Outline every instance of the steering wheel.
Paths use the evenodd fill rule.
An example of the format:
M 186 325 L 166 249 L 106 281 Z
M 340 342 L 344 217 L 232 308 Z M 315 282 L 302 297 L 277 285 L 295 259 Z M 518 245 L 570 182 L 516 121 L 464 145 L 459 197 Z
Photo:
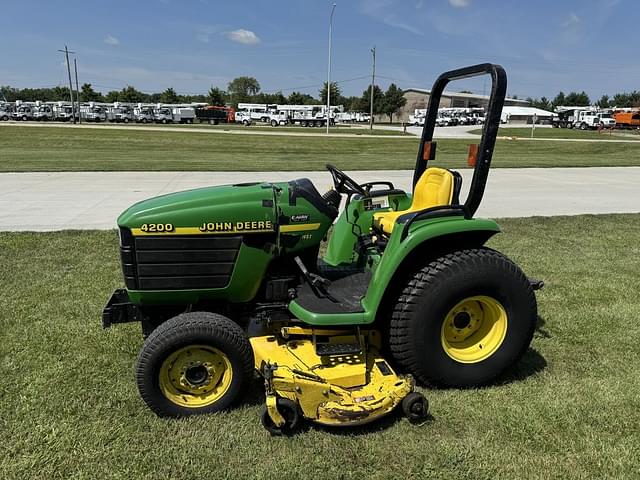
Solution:
M 354 180 L 347 175 L 342 171 L 330 164 L 326 164 L 326 168 L 331 173 L 333 180 L 335 189 L 337 192 L 347 194 L 347 195 L 358 194 L 363 196 L 367 196 L 367 191 Z

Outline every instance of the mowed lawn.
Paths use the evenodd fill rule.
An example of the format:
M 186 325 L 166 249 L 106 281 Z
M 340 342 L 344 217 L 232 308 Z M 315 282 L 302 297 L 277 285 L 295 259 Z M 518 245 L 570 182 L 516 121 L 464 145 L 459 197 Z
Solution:
M 345 170 L 411 169 L 414 165 L 419 141 L 418 137 L 404 138 L 351 138 L 217 134 L 205 132 L 167 131 L 154 131 L 103 129 L 40 128 L 13 126 L 2 126 L 0 130 L 1 161 L 0 172 L 48 171 L 179 171 L 190 170 L 213 171 L 227 170 L 244 171 L 322 170 L 328 161 Z M 640 165 L 640 143 L 586 142 L 555 142 L 516 140 L 498 140 L 494 157 L 493 167 L 538 167 L 623 166 Z M 475 140 L 443 140 L 438 140 L 436 164 L 451 168 L 466 167 L 468 145 Z
M 0 233 L 2 264 L 0 307 L 0 479 L 112 478 L 263 479 L 494 478 L 639 478 L 638 429 L 640 422 L 640 384 L 638 380 L 640 319 L 640 214 L 519 219 L 501 221 L 504 231 L 490 244 L 515 259 L 530 275 L 547 281 L 538 296 L 540 320 L 530 351 L 500 383 L 489 388 L 464 390 L 424 390 L 431 403 L 432 420 L 417 427 L 396 415 L 365 428 L 336 430 L 312 427 L 292 438 L 271 438 L 259 424 L 260 382 L 242 405 L 230 412 L 177 421 L 155 417 L 138 397 L 134 379 L 134 361 L 142 342 L 138 324 L 119 325 L 103 332 L 99 314 L 112 289 L 121 286 L 116 232 Z
M 600 132 L 596 130 L 587 130 L 560 128 L 552 128 L 545 127 L 541 128 L 536 128 L 533 133 L 533 138 L 542 139 L 566 139 L 589 140 L 627 140 L 636 141 L 640 140 L 640 136 L 632 134 L 633 130 L 617 130 L 607 129 Z M 524 126 L 515 128 L 511 127 L 500 127 L 498 135 L 505 137 L 517 137 L 525 139 L 531 138 L 531 126 L 525 127 Z M 481 134 L 482 129 L 472 130 L 472 133 Z

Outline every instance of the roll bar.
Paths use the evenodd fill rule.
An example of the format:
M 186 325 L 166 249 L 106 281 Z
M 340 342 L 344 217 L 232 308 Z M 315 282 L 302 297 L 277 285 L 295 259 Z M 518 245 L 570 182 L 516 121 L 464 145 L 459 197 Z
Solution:
M 429 161 L 435 158 L 435 144 L 432 144 L 433 134 L 440 102 L 444 89 L 449 82 L 483 75 L 490 75 L 492 80 L 491 92 L 474 170 L 472 182 L 468 196 L 463 206 L 470 218 L 474 215 L 481 203 L 488 175 L 494 149 L 502 111 L 506 94 L 507 82 L 506 72 L 500 65 L 485 63 L 449 71 L 440 75 L 433 85 L 429 99 L 429 103 L 421 138 L 418 154 L 414 171 L 413 184 L 413 189 L 426 168 Z

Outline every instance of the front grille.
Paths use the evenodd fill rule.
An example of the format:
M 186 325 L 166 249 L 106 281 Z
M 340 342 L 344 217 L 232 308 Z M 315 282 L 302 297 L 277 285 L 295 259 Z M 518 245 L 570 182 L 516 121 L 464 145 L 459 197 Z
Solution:
M 222 288 L 228 286 L 242 240 L 242 236 L 224 237 L 176 236 L 158 236 L 132 237 L 129 230 L 121 229 L 121 255 L 123 272 L 127 288 L 137 290 L 165 290 Z

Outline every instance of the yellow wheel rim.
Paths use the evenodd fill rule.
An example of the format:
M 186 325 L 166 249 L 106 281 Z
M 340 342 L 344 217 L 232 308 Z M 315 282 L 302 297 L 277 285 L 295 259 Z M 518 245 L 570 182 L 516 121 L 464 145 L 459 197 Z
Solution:
M 491 297 L 485 296 L 473 296 L 465 299 L 454 306 L 446 316 L 441 329 L 441 343 L 446 354 L 454 360 L 461 363 L 475 363 L 480 362 L 488 358 L 496 352 L 503 342 L 507 331 L 508 318 L 505 310 L 501 303 Z
M 160 368 L 159 385 L 164 396 L 173 403 L 188 408 L 201 408 L 211 405 L 223 397 L 231 385 L 233 374 L 231 362 L 225 354 L 213 347 L 202 345 L 191 345 L 175 351 L 167 357 Z

